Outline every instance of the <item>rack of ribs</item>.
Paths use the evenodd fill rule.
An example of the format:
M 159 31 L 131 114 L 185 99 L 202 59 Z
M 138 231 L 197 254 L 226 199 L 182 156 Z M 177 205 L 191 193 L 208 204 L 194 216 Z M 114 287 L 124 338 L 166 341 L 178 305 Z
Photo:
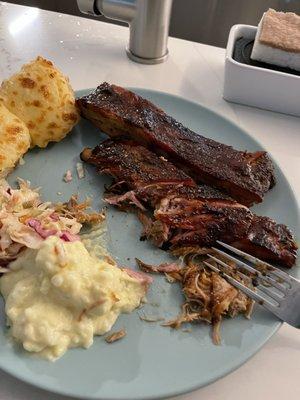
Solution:
M 89 120 L 112 138 L 124 137 L 132 140 L 165 157 L 178 167 L 182 169 L 198 183 L 204 183 L 214 187 L 226 193 L 241 203 L 248 206 L 262 201 L 265 194 L 275 183 L 274 172 L 272 163 L 266 152 L 258 151 L 253 153 L 237 150 L 229 146 L 204 137 L 190 130 L 150 102 L 134 93 L 119 86 L 102 83 L 97 89 L 88 95 L 77 99 L 77 103 L 82 115 Z
M 149 239 L 157 246 L 163 248 L 192 246 L 205 247 L 213 246 L 219 240 L 232 244 L 264 260 L 278 263 L 286 267 L 290 267 L 295 263 L 297 246 L 291 233 L 285 225 L 279 224 L 267 217 L 256 216 L 249 209 L 218 190 L 203 184 L 198 186 L 195 181 L 164 158 L 131 141 L 121 140 L 116 141 L 106 140 L 92 150 L 87 148 L 80 154 L 83 160 L 97 167 L 98 172 L 108 174 L 114 178 L 114 182 L 108 190 L 106 196 L 106 201 L 110 204 L 123 208 L 130 208 L 138 211 L 138 216 L 144 227 L 143 237 Z

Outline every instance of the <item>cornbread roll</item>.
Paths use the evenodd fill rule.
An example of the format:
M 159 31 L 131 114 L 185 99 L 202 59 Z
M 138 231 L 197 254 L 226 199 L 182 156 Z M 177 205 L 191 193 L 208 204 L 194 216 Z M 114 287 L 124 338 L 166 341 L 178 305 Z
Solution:
M 18 161 L 26 152 L 29 149 L 31 140 L 28 128 L 20 119 L 13 114 L 4 106 L 2 101 L 0 101 L 0 176 L 1 178 L 7 175 L 13 168 Z
M 76 108 L 75 103 L 74 93 L 67 78 L 49 61 L 38 56 L 37 59 L 23 66 L 20 71 L 9 79 L 3 82 L 0 91 L 0 97 L 2 97 L 5 105 L 8 109 L 26 123 L 31 137 L 31 147 L 37 146 L 44 147 L 51 141 L 61 141 L 66 135 L 79 120 L 79 114 Z

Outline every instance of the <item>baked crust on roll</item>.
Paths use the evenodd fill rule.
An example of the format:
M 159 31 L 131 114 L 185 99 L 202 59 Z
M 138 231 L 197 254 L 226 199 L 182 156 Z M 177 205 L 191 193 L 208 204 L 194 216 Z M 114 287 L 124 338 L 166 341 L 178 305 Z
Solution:
M 41 57 L 37 57 L 36 60 L 24 65 L 19 72 L 3 82 L 0 91 L 0 96 L 3 100 L 4 104 L 11 112 L 24 121 L 28 128 L 31 138 L 31 147 L 37 146 L 42 147 L 46 147 L 49 142 L 57 142 L 63 139 L 78 121 L 79 117 L 75 104 L 75 100 L 74 93 L 67 78 L 49 61 Z
M 26 124 L 8 110 L 4 105 L 2 101 L 0 101 L 0 176 L 1 178 L 7 175 L 14 167 L 19 160 L 26 152 L 30 146 L 30 138 L 29 131 Z

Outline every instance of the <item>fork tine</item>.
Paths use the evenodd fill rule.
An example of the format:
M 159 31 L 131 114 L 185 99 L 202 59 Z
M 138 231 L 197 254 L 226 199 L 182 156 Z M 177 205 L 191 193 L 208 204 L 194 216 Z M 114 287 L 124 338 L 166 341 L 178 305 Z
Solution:
M 228 268 L 228 265 L 224 262 L 221 260 L 220 260 L 216 257 L 210 254 L 207 254 L 207 256 L 208 256 L 219 264 L 223 266 L 224 268 Z M 252 278 L 246 275 L 242 272 L 239 269 L 237 272 L 242 278 L 252 282 Z
M 260 290 L 266 294 L 278 303 L 280 303 L 283 297 L 270 290 L 270 289 L 263 286 L 264 285 L 259 285 L 258 288 Z M 215 257 L 209 254 L 208 255 L 209 257 L 215 261 L 220 265 L 226 268 L 228 268 L 228 265 L 222 261 Z M 248 281 L 252 281 L 252 279 L 248 276 L 244 274 L 239 271 L 237 271 L 242 277 L 243 278 L 245 277 Z
M 292 277 L 290 275 L 266 262 L 265 262 L 240 250 L 225 243 L 221 241 L 217 241 L 218 244 L 236 254 L 244 258 L 249 261 L 255 265 L 262 265 L 267 267 L 268 273 L 276 275 L 284 279 L 289 283 Z
M 204 264 L 225 279 L 231 284 L 252 299 L 258 302 L 258 303 L 266 308 L 272 312 L 274 312 L 277 307 L 260 295 L 254 291 L 245 286 L 237 280 L 226 273 L 217 268 L 206 261 L 203 261 Z
M 257 288 L 275 301 L 279 304 L 280 304 L 285 297 L 286 296 L 280 296 L 268 288 L 262 285 L 259 285 Z
M 232 260 L 239 266 L 244 268 L 250 272 L 254 273 L 256 277 L 258 277 L 262 280 L 277 288 L 278 290 L 283 291 L 284 287 L 271 277 L 263 275 L 260 271 L 247 264 L 231 255 L 217 248 L 213 247 L 211 248 L 216 251 L 218 253 Z

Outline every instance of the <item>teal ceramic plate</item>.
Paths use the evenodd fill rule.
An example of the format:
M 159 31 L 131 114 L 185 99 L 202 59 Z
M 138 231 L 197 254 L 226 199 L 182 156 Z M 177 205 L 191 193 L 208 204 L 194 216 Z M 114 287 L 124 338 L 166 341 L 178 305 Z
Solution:
M 122 316 L 116 323 L 115 329 L 126 327 L 127 335 L 123 340 L 109 345 L 100 337 L 95 338 L 94 345 L 87 350 L 79 349 L 71 350 L 55 363 L 44 361 L 29 355 L 12 345 L 6 337 L 4 311 L 1 307 L 0 354 L 0 368 L 29 383 L 48 390 L 81 398 L 106 399 L 159 399 L 184 393 L 208 384 L 236 369 L 261 348 L 280 326 L 279 321 L 261 308 L 257 307 L 251 320 L 240 318 L 224 321 L 222 328 L 222 346 L 214 346 L 211 341 L 210 328 L 204 324 L 193 326 L 191 333 L 171 330 L 156 323 L 148 323 L 140 320 L 137 313 Z M 9 179 L 12 184 L 17 176 L 30 180 L 34 186 L 41 186 L 44 199 L 57 200 L 68 199 L 72 193 L 79 192 L 82 196 L 93 195 L 94 207 L 103 207 L 102 196 L 104 184 L 110 182 L 109 178 L 97 176 L 94 169 L 87 167 L 85 179 L 78 180 L 75 167 L 80 151 L 86 146 L 95 146 L 104 136 L 88 122 L 83 120 L 66 139 L 43 150 L 34 149 L 25 156 L 25 165 L 19 166 Z M 134 89 L 137 93 L 156 103 L 177 119 L 195 131 L 203 132 L 206 136 L 241 149 L 257 150 L 263 147 L 235 124 L 198 104 L 167 94 L 148 90 Z M 134 216 L 109 208 L 108 213 L 110 251 L 120 264 L 135 268 L 134 257 L 153 263 L 168 259 L 168 255 L 145 242 L 138 241 L 141 227 Z M 257 213 L 267 215 L 289 225 L 294 232 L 299 233 L 299 217 L 297 203 L 286 178 L 276 165 L 277 185 L 266 197 L 264 203 L 254 208 Z M 148 297 L 149 302 L 144 309 L 147 315 L 171 318 L 177 315 L 182 298 L 179 287 L 167 283 L 163 277 L 156 277 Z M 62 182 L 62 177 L 67 168 L 72 170 L 74 178 L 71 183 Z M 77 92 L 77 96 L 82 95 L 88 91 Z

